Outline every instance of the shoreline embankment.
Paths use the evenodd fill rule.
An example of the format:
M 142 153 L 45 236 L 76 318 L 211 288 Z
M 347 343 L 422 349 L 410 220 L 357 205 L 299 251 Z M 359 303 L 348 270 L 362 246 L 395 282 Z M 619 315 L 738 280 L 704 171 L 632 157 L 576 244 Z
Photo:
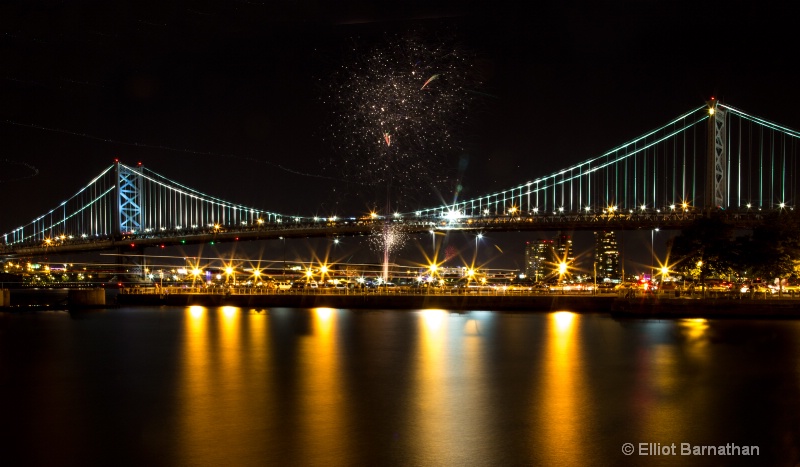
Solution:
M 608 313 L 617 318 L 742 318 L 765 319 L 780 318 L 793 319 L 800 318 L 800 298 L 785 296 L 718 295 L 711 297 L 642 294 L 632 297 L 618 296 L 614 294 L 493 294 L 489 295 L 455 294 L 327 293 L 267 293 L 251 294 L 221 293 L 120 293 L 116 290 L 107 290 L 105 303 L 89 302 L 77 303 L 74 297 L 80 296 L 73 291 L 39 290 L 10 291 L 10 300 L 4 300 L 0 310 L 14 312 L 44 310 L 158 306 L 181 307 L 186 306 L 262 308 L 332 308 L 386 310 L 440 309 L 458 311 L 500 311 L 533 312 L 568 311 L 583 313 Z

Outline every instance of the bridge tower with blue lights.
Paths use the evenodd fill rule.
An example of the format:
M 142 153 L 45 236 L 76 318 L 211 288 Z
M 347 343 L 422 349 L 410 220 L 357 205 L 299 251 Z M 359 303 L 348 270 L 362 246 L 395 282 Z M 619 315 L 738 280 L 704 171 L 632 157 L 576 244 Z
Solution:
M 115 211 L 114 236 L 119 237 L 124 233 L 129 232 L 139 232 L 142 230 L 144 215 L 144 208 L 145 204 L 143 186 L 143 167 L 141 161 L 135 169 L 121 164 L 116 159 L 115 163 L 117 202 L 117 208 Z

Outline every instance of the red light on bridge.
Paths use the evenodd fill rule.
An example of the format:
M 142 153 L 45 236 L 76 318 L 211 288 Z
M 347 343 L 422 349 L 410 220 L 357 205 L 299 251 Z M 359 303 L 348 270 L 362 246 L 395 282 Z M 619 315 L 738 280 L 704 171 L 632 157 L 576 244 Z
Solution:
M 133 243 L 130 244 L 131 247 L 135 247 L 135 244 Z
M 239 237 L 236 237 L 235 240 L 238 241 L 239 239 Z
M 164 247 L 165 249 L 165 245 L 163 243 L 160 247 L 163 249 Z
M 138 162 L 137 164 L 138 166 L 142 166 L 142 162 Z

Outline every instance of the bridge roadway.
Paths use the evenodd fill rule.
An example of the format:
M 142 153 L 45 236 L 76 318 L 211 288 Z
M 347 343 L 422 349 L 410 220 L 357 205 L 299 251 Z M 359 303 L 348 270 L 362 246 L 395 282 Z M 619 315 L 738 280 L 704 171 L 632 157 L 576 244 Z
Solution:
M 138 250 L 148 247 L 260 240 L 362 236 L 371 235 L 388 227 L 401 228 L 403 232 L 410 235 L 441 231 L 507 232 L 514 231 L 585 231 L 608 230 L 612 231 L 661 229 L 674 230 L 685 228 L 697 219 L 711 215 L 717 216 L 732 227 L 739 229 L 751 229 L 763 222 L 763 212 L 751 210 L 743 211 L 717 211 L 710 213 L 698 210 L 691 211 L 614 213 L 561 213 L 550 215 L 537 214 L 533 215 L 464 217 L 456 220 L 449 220 L 441 218 L 408 218 L 396 220 L 362 220 L 346 218 L 308 223 L 274 223 L 249 226 L 221 226 L 217 228 L 155 231 L 123 235 L 119 237 L 103 236 L 66 238 L 62 240 L 55 236 L 48 242 L 41 241 L 10 244 L 0 244 L 0 257 L 21 257 L 112 250 Z

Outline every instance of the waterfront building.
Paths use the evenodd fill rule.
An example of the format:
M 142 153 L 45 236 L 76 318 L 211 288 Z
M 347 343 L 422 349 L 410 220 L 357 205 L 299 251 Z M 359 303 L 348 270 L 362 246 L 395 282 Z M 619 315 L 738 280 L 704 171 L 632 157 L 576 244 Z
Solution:
M 564 263 L 568 264 L 570 268 L 574 267 L 574 255 L 572 239 L 570 235 L 559 233 L 554 238 L 548 239 L 542 239 L 526 242 L 525 253 L 525 275 L 530 279 L 536 281 L 547 280 L 556 278 L 560 275 L 559 268 L 560 264 Z
M 594 231 L 595 241 L 594 256 L 593 260 L 594 268 L 598 282 L 619 282 L 622 276 L 621 273 L 620 254 L 614 231 Z
M 544 280 L 552 269 L 552 264 L 554 245 L 554 241 L 549 239 L 539 239 L 541 240 L 530 241 L 526 242 L 525 251 L 525 274 L 528 279 L 535 281 Z
M 572 237 L 569 235 L 559 232 L 555 240 L 555 255 L 553 268 L 557 275 L 560 262 L 561 263 L 565 263 L 573 267 L 575 260 Z

